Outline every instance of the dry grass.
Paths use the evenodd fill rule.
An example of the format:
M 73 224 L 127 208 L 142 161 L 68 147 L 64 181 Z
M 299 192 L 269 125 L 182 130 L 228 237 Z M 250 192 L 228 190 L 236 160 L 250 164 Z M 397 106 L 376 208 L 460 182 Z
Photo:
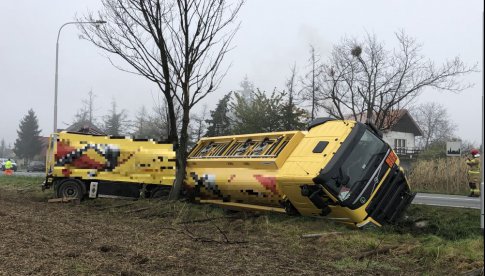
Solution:
M 469 191 L 467 177 L 467 171 L 466 158 L 449 158 L 433 160 L 419 160 L 414 163 L 407 175 L 413 189 L 422 192 L 429 192 L 449 194 L 467 194 Z
M 412 224 L 359 231 L 353 230 L 327 220 L 310 218 L 267 214 L 256 215 L 243 213 L 229 214 L 218 208 L 181 202 L 139 200 L 130 202 L 105 199 L 88 200 L 79 205 L 71 204 L 50 204 L 45 202 L 50 195 L 27 190 L 28 180 L 17 189 L 13 183 L 5 190 L 0 179 L 0 275 L 279 275 L 284 274 L 307 275 L 405 275 L 453 275 L 483 267 L 483 240 L 479 230 L 479 212 L 475 210 L 444 209 L 412 205 L 409 211 L 410 221 L 421 219 L 430 220 L 430 228 L 417 230 Z M 302 239 L 301 235 L 310 233 L 329 233 L 321 237 Z M 379 248 L 393 248 L 382 253 L 365 255 Z

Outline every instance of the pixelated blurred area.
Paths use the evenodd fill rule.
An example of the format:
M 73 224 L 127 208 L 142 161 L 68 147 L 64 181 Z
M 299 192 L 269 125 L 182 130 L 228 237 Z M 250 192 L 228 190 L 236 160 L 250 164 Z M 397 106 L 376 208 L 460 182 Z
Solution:
M 55 177 L 70 177 L 84 179 L 106 179 L 113 181 L 154 184 L 172 185 L 175 175 L 175 154 L 172 144 L 164 144 L 148 139 L 133 139 L 129 137 L 102 136 L 62 132 L 56 138 L 52 175 Z

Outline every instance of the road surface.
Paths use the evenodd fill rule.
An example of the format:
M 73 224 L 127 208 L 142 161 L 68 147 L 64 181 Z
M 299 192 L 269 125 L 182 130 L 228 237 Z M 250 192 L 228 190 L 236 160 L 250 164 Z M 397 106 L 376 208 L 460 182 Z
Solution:
M 471 197 L 454 195 L 434 194 L 422 193 L 418 193 L 412 203 L 415 204 L 431 205 L 435 206 L 454 207 L 465 208 L 480 209 L 480 197 Z
M 30 172 L 22 171 L 18 171 L 13 174 L 16 176 L 22 176 L 37 177 L 41 177 L 45 176 L 45 172 Z M 1 170 L 0 173 L 2 173 Z

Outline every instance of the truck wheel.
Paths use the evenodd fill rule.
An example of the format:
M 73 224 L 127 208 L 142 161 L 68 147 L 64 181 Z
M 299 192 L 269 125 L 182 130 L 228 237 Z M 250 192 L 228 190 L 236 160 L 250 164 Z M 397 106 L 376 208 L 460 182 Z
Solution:
M 172 188 L 166 187 L 158 187 L 156 188 L 155 188 L 151 191 L 150 198 L 163 199 L 168 199 L 171 189 Z
M 287 214 L 293 216 L 297 216 L 301 214 L 299 212 L 288 199 L 286 199 L 283 204 L 284 206 L 284 208 Z
M 76 198 L 81 200 L 84 196 L 85 192 L 84 191 L 83 184 L 76 180 L 71 179 L 67 180 L 66 180 L 59 184 L 57 191 L 57 197 L 60 198 Z

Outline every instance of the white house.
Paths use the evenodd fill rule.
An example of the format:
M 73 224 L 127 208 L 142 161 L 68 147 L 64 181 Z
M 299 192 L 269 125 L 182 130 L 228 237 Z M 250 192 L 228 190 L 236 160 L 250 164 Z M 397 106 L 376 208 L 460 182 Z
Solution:
M 394 123 L 385 131 L 383 131 L 383 138 L 387 143 L 391 145 L 398 155 L 411 155 L 419 153 L 419 149 L 416 145 L 416 136 L 421 136 L 423 135 L 422 131 L 417 124 L 408 111 L 404 109 L 397 111 L 395 123 Z
M 422 131 L 410 114 L 405 108 L 400 110 L 394 111 L 388 116 L 393 119 L 388 121 L 392 121 L 391 125 L 385 127 L 385 130 L 383 130 L 383 139 L 395 150 L 398 155 L 411 157 L 412 158 L 415 154 L 419 153 L 419 149 L 416 145 L 416 137 L 423 135 Z M 360 121 L 365 122 L 366 118 L 365 114 L 364 116 L 360 116 Z

